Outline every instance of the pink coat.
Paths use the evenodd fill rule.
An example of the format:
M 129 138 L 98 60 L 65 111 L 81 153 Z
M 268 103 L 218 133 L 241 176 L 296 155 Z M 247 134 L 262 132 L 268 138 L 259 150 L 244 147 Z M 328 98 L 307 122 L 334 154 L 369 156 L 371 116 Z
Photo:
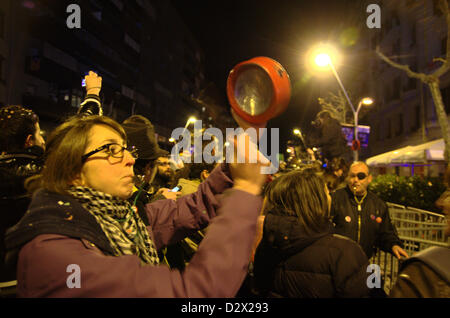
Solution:
M 142 266 L 138 256 L 108 256 L 87 240 L 52 234 L 39 235 L 24 245 L 20 251 L 17 265 L 18 297 L 234 297 L 245 277 L 256 229 L 256 221 L 261 208 L 261 198 L 242 191 L 231 189 L 232 181 L 224 164 L 215 169 L 207 180 L 201 184 L 197 192 L 174 201 L 164 200 L 146 205 L 146 211 L 150 224 L 148 228 L 151 236 L 158 248 L 178 240 L 192 232 L 209 225 L 208 231 L 199 248 L 184 272 L 169 269 L 166 265 L 155 266 L 149 265 Z M 72 284 L 75 272 L 72 263 L 80 269 L 79 286 Z

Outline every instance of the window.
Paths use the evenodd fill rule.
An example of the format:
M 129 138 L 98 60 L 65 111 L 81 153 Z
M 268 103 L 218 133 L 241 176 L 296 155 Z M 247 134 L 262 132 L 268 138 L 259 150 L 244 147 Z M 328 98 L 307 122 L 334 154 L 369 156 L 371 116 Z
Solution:
M 444 56 L 446 55 L 447 47 L 447 35 L 446 37 L 442 39 L 441 44 L 441 55 L 445 55 Z
M 100 10 L 96 11 L 93 11 L 92 13 L 93 17 L 99 21 L 102 21 L 102 11 Z
M 385 22 L 385 27 L 382 29 L 387 31 L 385 32 L 389 32 L 392 28 L 392 21 L 394 20 L 390 19 L 387 19 Z
M 417 32 L 416 25 L 414 22 L 411 29 L 411 46 L 414 46 L 416 43 Z
M 384 103 L 386 104 L 390 102 L 391 96 L 391 92 L 390 85 L 386 84 L 385 83 L 383 92 L 384 94 Z
M 80 90 L 76 89 L 72 89 L 71 102 L 71 107 L 76 108 L 78 108 L 80 105 L 82 101 L 82 93 Z
M 398 38 L 396 42 L 393 46 L 393 54 L 396 55 L 400 55 L 401 51 L 401 45 L 400 38 Z
M 399 99 L 400 98 L 401 82 L 400 77 L 396 77 L 394 80 L 393 84 L 392 99 L 393 100 Z
M 123 2 L 120 0 L 109 0 L 121 11 L 122 11 L 124 6 Z
M 415 107 L 414 105 L 413 119 L 412 123 L 413 123 L 411 127 L 411 132 L 413 132 L 419 129 L 421 125 L 421 120 L 420 107 L 421 106 L 417 105 Z
M 398 114 L 397 119 L 397 124 L 395 128 L 395 136 L 399 136 L 403 134 L 403 114 Z
M 415 90 L 417 87 L 417 79 L 408 77 L 407 84 L 405 87 L 405 91 Z
M 5 16 L 4 12 L 0 9 L 0 38 L 4 38 L 5 36 Z
M 1 83 L 4 79 L 3 72 L 4 63 L 4 59 L 0 54 L 0 81 Z
M 36 85 L 31 84 L 27 84 L 26 87 L 25 94 L 33 96 L 37 95 L 36 94 L 37 89 Z
M 132 48 L 138 53 L 140 52 L 140 45 L 132 38 L 127 34 L 125 34 L 124 41 L 126 44 Z
M 386 138 L 389 139 L 390 139 L 392 135 L 391 132 L 392 125 L 391 124 L 391 119 L 388 119 L 387 122 Z
M 395 26 L 399 26 L 400 24 L 400 20 L 397 12 L 395 10 L 393 13 L 392 19 L 394 27 Z
M 438 16 L 438 17 L 442 16 L 442 12 L 439 5 L 439 0 L 433 0 L 433 15 Z
M 450 86 L 449 86 L 445 88 L 440 90 L 441 91 L 442 99 L 445 108 L 444 108 L 446 113 L 449 114 L 450 112 Z
M 376 141 L 382 141 L 383 139 L 382 132 L 381 123 L 377 123 L 376 126 Z

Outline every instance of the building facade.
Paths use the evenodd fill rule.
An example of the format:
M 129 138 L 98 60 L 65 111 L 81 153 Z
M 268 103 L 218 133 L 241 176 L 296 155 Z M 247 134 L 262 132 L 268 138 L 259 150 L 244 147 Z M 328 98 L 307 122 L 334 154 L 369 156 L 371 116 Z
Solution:
M 202 50 L 169 1 L 159 0 L 70 0 L 27 0 L 23 1 L 5 0 L 0 3 L 0 104 L 21 104 L 34 110 L 40 116 L 43 128 L 50 129 L 75 112 L 85 92 L 80 83 L 89 70 L 95 70 L 103 79 L 102 97 L 104 108 L 104 113 L 120 122 L 131 114 L 142 114 L 153 122 L 162 142 L 166 141 L 175 127 L 183 127 L 189 116 L 200 115 L 202 109 L 185 100 L 197 95 L 205 84 L 204 61 Z M 81 28 L 70 28 L 68 22 L 74 12 L 67 9 L 70 4 L 79 5 Z
M 365 158 L 404 147 L 417 145 L 443 137 L 439 124 L 430 91 L 427 85 L 416 79 L 408 77 L 404 71 L 397 69 L 383 61 L 374 53 L 377 47 L 385 55 L 395 62 L 404 65 L 408 65 L 413 72 L 430 74 L 440 66 L 442 62 L 433 62 L 433 58 L 445 58 L 447 37 L 447 26 L 443 15 L 438 6 L 438 1 L 432 0 L 383 0 L 378 2 L 381 9 L 381 28 L 366 29 L 366 41 L 372 52 L 372 56 L 368 61 L 366 76 L 368 77 L 369 89 L 376 102 L 368 117 L 368 121 L 371 127 L 370 148 Z M 443 173 L 443 163 L 419 165 L 412 172 L 411 165 L 389 165 L 378 170 L 379 173 L 392 172 L 402 175 L 418 174 L 425 175 L 438 175 Z M 441 91 L 446 109 L 448 115 L 450 107 L 450 74 L 448 73 L 440 78 Z

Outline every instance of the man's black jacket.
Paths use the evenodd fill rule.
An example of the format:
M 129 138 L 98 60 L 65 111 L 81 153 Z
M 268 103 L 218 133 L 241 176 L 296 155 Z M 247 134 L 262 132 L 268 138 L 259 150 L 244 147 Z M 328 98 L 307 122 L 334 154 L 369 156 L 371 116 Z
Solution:
M 331 194 L 332 200 L 331 214 L 335 225 L 335 233 L 348 237 L 360 244 L 369 259 L 372 256 L 375 246 L 386 252 L 392 252 L 392 246 L 397 245 L 404 247 L 398 236 L 396 228 L 392 223 L 386 203 L 369 190 L 366 197 L 361 204 L 361 212 L 358 211 L 357 204 L 354 198 L 354 194 L 350 191 L 348 187 L 338 190 Z M 361 217 L 360 227 L 358 223 L 359 213 Z M 360 231 L 360 238 L 358 241 L 358 231 Z

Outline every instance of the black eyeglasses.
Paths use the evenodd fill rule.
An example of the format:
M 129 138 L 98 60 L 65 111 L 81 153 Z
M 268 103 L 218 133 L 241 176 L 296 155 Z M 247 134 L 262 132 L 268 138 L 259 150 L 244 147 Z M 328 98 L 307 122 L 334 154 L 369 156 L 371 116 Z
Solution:
M 86 162 L 87 158 L 94 154 L 106 149 L 106 153 L 110 156 L 114 158 L 123 158 L 124 156 L 124 151 L 127 150 L 136 160 L 138 157 L 137 148 L 133 146 L 125 147 L 122 146 L 116 143 L 110 143 L 102 146 L 82 156 L 82 162 Z
M 362 172 L 359 173 L 358 172 L 355 176 L 355 174 L 351 174 L 350 177 L 352 178 L 356 176 L 359 180 L 364 180 L 368 175 Z

